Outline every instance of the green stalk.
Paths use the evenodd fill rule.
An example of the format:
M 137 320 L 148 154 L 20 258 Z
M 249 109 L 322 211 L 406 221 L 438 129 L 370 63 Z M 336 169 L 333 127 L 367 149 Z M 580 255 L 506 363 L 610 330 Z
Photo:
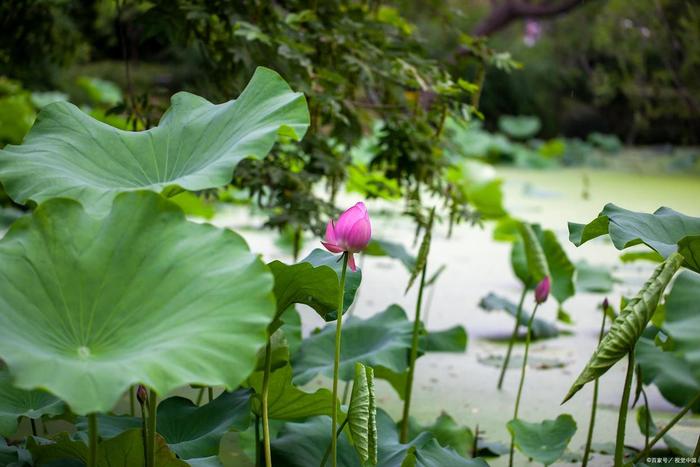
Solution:
M 329 445 L 324 453 L 324 455 L 321 462 L 320 467 L 324 467 L 330 454 L 331 449 L 331 445 L 329 443 Z M 339 427 L 336 433 L 335 438 L 336 438 L 341 434 L 343 429 L 349 421 L 349 417 L 346 417 Z
M 420 315 L 427 268 L 427 258 L 422 270 L 415 312 L 412 339 L 412 343 L 409 362 L 409 366 L 405 389 L 405 396 L 404 401 L 400 440 L 401 443 L 408 443 L 409 416 L 413 382 L 415 369 L 415 363 L 417 358 L 420 328 Z
M 255 417 L 255 467 L 261 467 L 261 457 L 262 457 L 261 453 L 260 430 L 260 418 L 257 414 Z
M 619 412 L 618 419 L 614 460 L 614 467 L 622 467 L 624 458 L 624 444 L 626 423 L 628 412 L 628 407 L 631 388 L 635 365 L 634 350 L 630 349 L 628 356 L 628 365 Z
M 686 413 L 697 403 L 700 401 L 700 393 L 698 393 L 688 404 L 665 425 L 647 445 L 644 450 L 638 453 L 632 461 L 627 465 L 633 465 L 647 456 L 652 448 L 677 422 L 681 420 Z M 700 457 L 700 439 L 699 437 L 693 457 L 697 458 Z
M 338 305 L 337 320 L 335 340 L 334 365 L 332 393 L 332 412 L 331 443 L 332 466 L 337 467 L 337 440 L 335 435 L 337 428 L 338 406 L 337 402 L 338 398 L 338 387 L 342 325 L 343 310 L 344 292 L 346 274 L 348 259 L 348 252 L 343 253 L 343 263 L 340 283 Z
M 37 430 L 35 419 L 34 419 L 30 417 L 31 418 L 29 418 L 33 436 L 37 436 L 38 435 Z
M 525 348 L 521 370 L 520 380 L 516 397 L 513 420 L 518 420 L 519 408 L 525 378 L 531 340 L 531 329 L 539 303 L 536 303 L 533 312 L 528 321 L 526 337 Z M 513 467 L 514 445 L 514 437 L 511 435 L 511 441 L 509 457 L 509 467 Z
M 97 418 L 95 413 L 88 414 L 88 428 L 89 442 L 88 463 L 88 467 L 96 467 L 97 463 L 98 433 Z
M 146 467 L 156 467 L 155 460 L 156 430 L 157 406 L 157 395 L 155 391 L 151 389 L 149 397 L 149 410 L 147 422 L 147 436 L 148 456 L 146 464 Z
M 208 402 L 212 402 L 214 398 L 213 391 L 213 387 L 208 387 Z
M 143 404 L 140 404 L 141 410 L 142 437 L 143 450 L 144 458 L 144 466 L 147 462 L 148 458 L 148 450 L 147 427 L 147 415 L 144 408 Z M 145 404 L 149 404 L 146 400 Z
M 198 395 L 196 400 L 196 404 L 198 407 L 201 403 L 203 398 L 205 388 L 203 387 L 202 386 L 199 390 Z
M 268 398 L 271 367 L 271 354 L 272 354 L 270 337 L 268 335 L 265 351 L 264 373 L 261 398 L 263 429 L 263 434 L 265 465 L 268 467 L 272 467 L 269 425 L 268 404 Z
M 516 339 L 518 330 L 520 325 L 520 322 L 524 300 L 528 289 L 527 285 L 524 285 L 516 312 L 515 323 L 512 333 L 510 337 L 506 354 L 501 370 L 497 386 L 497 389 L 501 390 L 504 379 L 505 373 L 507 369 L 511 355 L 515 339 Z
M 594 383 L 593 396 L 588 433 L 582 463 L 582 467 L 587 467 L 588 461 L 590 455 L 595 422 L 599 388 L 599 380 L 597 377 Z M 605 310 L 603 310 L 603 317 L 599 334 L 598 345 L 602 340 L 604 333 L 606 318 Z

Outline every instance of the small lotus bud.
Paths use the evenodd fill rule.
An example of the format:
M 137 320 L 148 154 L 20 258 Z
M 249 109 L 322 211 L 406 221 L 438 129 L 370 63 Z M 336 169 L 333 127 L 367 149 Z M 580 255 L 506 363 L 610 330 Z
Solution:
M 139 404 L 142 406 L 147 402 L 148 398 L 148 394 L 146 388 L 142 385 L 138 385 L 136 393 Z
M 547 300 L 550 290 L 551 286 L 551 282 L 549 276 L 545 276 L 536 287 L 535 292 L 535 299 L 538 304 L 542 304 Z
M 609 307 L 609 302 L 607 297 L 603 300 L 602 307 L 603 311 L 606 311 Z

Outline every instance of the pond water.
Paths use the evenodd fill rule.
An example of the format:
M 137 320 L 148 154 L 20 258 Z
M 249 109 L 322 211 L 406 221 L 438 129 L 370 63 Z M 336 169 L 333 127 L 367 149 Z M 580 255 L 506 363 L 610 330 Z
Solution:
M 430 258 L 429 273 L 444 264 L 447 268 L 431 291 L 427 293 L 426 313 L 429 329 L 437 330 L 460 324 L 468 330 L 469 344 L 466 354 L 433 353 L 418 359 L 412 413 L 421 423 L 430 423 L 444 410 L 460 424 L 479 429 L 488 440 L 508 444 L 509 436 L 504 424 L 511 418 L 517 385 L 518 369 L 508 370 L 503 390 L 496 390 L 499 368 L 481 362 L 503 356 L 506 347 L 504 341 L 512 330 L 512 318 L 501 312 L 486 313 L 478 307 L 479 300 L 492 290 L 517 302 L 520 284 L 511 272 L 509 259 L 510 245 L 491 241 L 492 224 L 483 228 L 464 225 L 455 228 L 451 239 L 446 238 L 446 226 L 439 226 L 435 233 Z M 611 303 L 617 304 L 621 295 L 633 295 L 655 266 L 647 262 L 620 265 L 619 254 L 606 239 L 598 239 L 577 248 L 568 242 L 567 221 L 586 222 L 594 218 L 607 201 L 630 209 L 650 212 L 664 205 L 693 216 L 700 216 L 700 178 L 572 169 L 533 171 L 509 169 L 498 171 L 505 181 L 506 205 L 513 216 L 536 222 L 555 231 L 573 262 L 584 259 L 593 264 L 610 266 L 619 281 L 610 295 Z M 586 387 L 563 407 L 560 402 L 596 346 L 601 314 L 597 309 L 604 296 L 580 292 L 563 306 L 576 323 L 572 326 L 558 325 L 572 333 L 553 339 L 536 341 L 530 351 L 535 365 L 529 368 L 521 406 L 521 418 L 528 421 L 551 419 L 562 413 L 570 413 L 578 423 L 578 430 L 568 449 L 581 454 L 588 425 L 592 384 Z M 354 314 L 366 318 L 396 302 L 413 317 L 417 287 L 403 295 L 409 274 L 399 262 L 386 258 L 368 257 L 363 260 L 363 280 Z M 597 425 L 594 443 L 613 443 L 619 402 L 626 366 L 623 360 L 601 379 Z M 264 252 L 267 259 L 290 257 L 275 244 L 273 235 L 259 230 L 244 208 L 233 208 L 217 218 L 214 223 L 235 227 L 249 242 L 253 251 Z M 413 227 L 409 219 L 399 217 L 399 205 L 369 203 L 375 237 L 412 245 Z M 386 382 L 378 381 L 379 404 L 396 419 L 400 418 L 401 400 Z M 693 446 L 700 426 L 700 417 L 687 417 L 671 431 L 679 439 Z M 649 387 L 648 393 L 657 424 L 671 417 L 676 410 L 661 398 L 655 388 Z M 628 422 L 627 444 L 639 446 L 644 442 L 631 413 Z M 323 324 L 314 313 L 301 310 L 305 334 Z M 556 320 L 556 304 L 551 299 L 538 312 L 538 316 L 552 321 Z M 611 457 L 597 455 L 591 465 L 611 465 Z M 319 246 L 317 239 L 308 239 L 302 255 Z M 492 466 L 507 465 L 506 456 L 488 460 Z M 330 386 L 329 381 L 318 377 L 310 386 Z M 523 345 L 518 343 L 514 350 L 514 362 L 522 355 Z M 346 195 L 339 205 L 349 204 L 357 200 L 351 195 Z M 524 465 L 528 461 L 520 455 L 515 465 Z M 544 360 L 558 365 L 541 365 Z

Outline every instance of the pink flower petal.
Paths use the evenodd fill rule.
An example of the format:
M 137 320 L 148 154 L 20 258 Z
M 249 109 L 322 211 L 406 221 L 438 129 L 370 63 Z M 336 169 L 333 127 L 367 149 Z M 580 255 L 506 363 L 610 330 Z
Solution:
M 347 237 L 350 230 L 355 224 L 358 221 L 366 216 L 366 210 L 363 211 L 364 205 L 361 206 L 355 205 L 341 214 L 337 222 L 335 223 L 334 228 L 337 241 L 337 244 L 342 244 Z
M 332 244 L 336 244 L 337 242 L 337 238 L 335 232 L 332 219 L 327 224 L 325 236 L 325 241 Z
M 348 265 L 351 270 L 351 271 L 355 272 L 357 270 L 355 261 L 353 253 L 348 253 L 349 257 L 348 258 Z
M 371 225 L 368 218 L 364 217 L 356 222 L 349 231 L 344 241 L 347 250 L 353 252 L 358 252 L 364 249 L 371 239 Z
M 321 241 L 322 245 L 329 251 L 333 253 L 340 253 L 344 251 L 344 250 L 336 245 Z

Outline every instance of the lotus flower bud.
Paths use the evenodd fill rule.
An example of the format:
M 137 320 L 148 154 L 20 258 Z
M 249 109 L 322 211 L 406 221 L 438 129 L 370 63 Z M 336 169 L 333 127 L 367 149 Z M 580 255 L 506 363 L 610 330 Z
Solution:
M 356 267 L 353 254 L 361 251 L 369 244 L 371 237 L 371 225 L 369 216 L 364 203 L 359 202 L 341 214 L 337 221 L 329 221 L 326 230 L 325 239 L 321 243 L 327 250 L 333 253 L 347 252 L 348 256 L 348 265 L 352 271 L 356 271 Z
M 136 393 L 137 399 L 140 405 L 142 406 L 147 402 L 148 398 L 148 394 L 146 388 L 142 385 L 138 385 Z
M 545 276 L 535 288 L 535 299 L 538 304 L 544 303 L 547 299 L 550 292 L 551 285 L 551 281 L 549 276 Z
M 602 305 L 602 310 L 605 311 L 609 308 L 609 302 L 607 297 L 605 297 L 603 302 Z

